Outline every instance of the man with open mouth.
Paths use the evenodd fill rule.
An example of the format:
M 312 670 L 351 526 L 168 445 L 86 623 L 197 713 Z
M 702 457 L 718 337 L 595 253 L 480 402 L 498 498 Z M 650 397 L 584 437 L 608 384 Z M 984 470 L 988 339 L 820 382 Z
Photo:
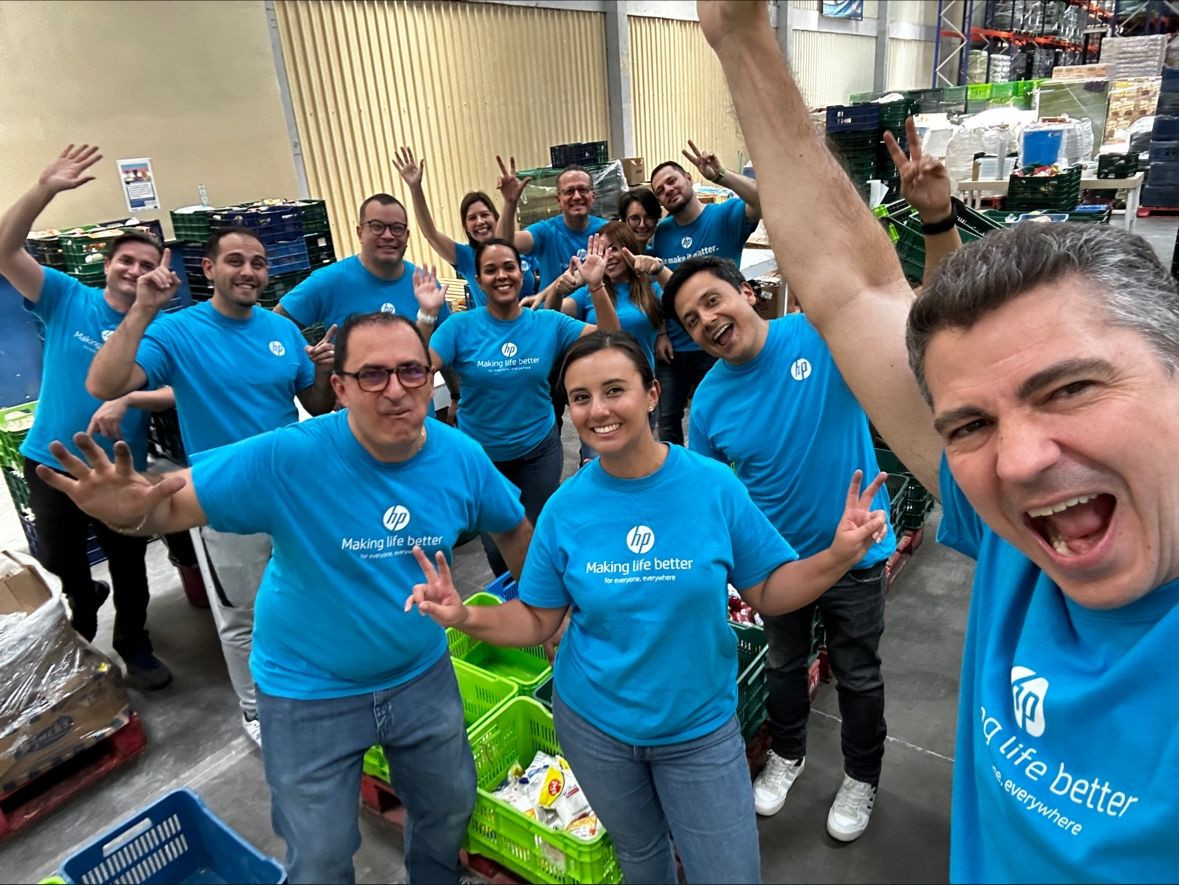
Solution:
M 1024 224 L 971 243 L 944 261 L 915 302 L 885 234 L 813 131 L 804 102 L 776 45 L 763 4 L 700 3 L 701 26 L 722 63 L 760 184 L 769 236 L 788 283 L 827 342 L 844 377 L 889 444 L 926 487 L 939 490 L 944 510 L 939 539 L 977 561 L 964 652 L 952 799 L 950 877 L 954 881 L 1153 881 L 1174 879 L 1179 863 L 1173 825 L 1179 817 L 1179 719 L 1174 711 L 1179 682 L 1172 660 L 1179 635 L 1179 487 L 1171 466 L 1179 440 L 1179 296 L 1174 282 L 1143 239 L 1107 225 Z

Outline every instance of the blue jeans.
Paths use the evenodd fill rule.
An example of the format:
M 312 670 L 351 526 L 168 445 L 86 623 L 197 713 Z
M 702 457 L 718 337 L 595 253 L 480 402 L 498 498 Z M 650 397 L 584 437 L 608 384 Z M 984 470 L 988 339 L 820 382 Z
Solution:
M 616 740 L 574 713 L 554 692 L 553 711 L 558 742 L 593 809 L 614 842 L 625 880 L 630 883 L 677 883 L 674 841 L 688 882 L 760 883 L 760 853 L 750 773 L 745 753 L 745 745 L 735 716 L 715 732 L 686 742 L 657 746 L 632 746 Z
M 405 864 L 409 883 L 458 882 L 460 848 L 476 798 L 476 773 L 465 729 L 461 700 L 450 659 L 445 656 L 411 682 L 384 691 L 348 697 L 314 700 L 286 699 L 257 691 L 258 715 L 262 723 L 264 768 L 271 795 L 273 827 L 287 843 L 286 865 L 290 882 L 353 883 L 355 878 L 352 857 L 359 847 L 358 804 L 364 753 L 374 744 L 382 744 L 390 765 L 392 785 L 407 811 L 404 838 Z
M 661 441 L 684 445 L 683 418 L 687 403 L 704 376 L 717 360 L 702 350 L 677 351 L 672 362 L 656 361 L 656 375 L 661 387 L 659 414 L 659 437 Z
M 878 646 L 884 627 L 884 561 L 863 569 L 848 572 L 814 603 L 787 615 L 763 618 L 768 641 L 767 668 L 769 694 L 767 706 L 774 753 L 794 760 L 806 754 L 806 731 L 810 708 L 807 667 L 815 606 L 820 610 L 825 628 L 830 666 L 837 682 L 838 701 L 842 720 L 841 739 L 846 774 L 873 785 L 879 782 L 886 732 L 884 713 L 884 690 Z
M 520 499 L 530 523 L 534 526 L 544 505 L 559 486 L 563 465 L 563 447 L 558 429 L 554 426 L 547 436 L 528 453 L 517 459 L 494 462 L 499 472 L 520 489 L 521 495 Z M 509 570 L 490 534 L 483 533 L 481 537 L 490 568 L 497 577 Z

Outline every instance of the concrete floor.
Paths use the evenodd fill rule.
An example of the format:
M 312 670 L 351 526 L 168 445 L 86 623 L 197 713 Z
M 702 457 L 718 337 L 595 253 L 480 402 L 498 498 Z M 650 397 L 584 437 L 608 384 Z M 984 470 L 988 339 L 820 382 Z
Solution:
M 972 563 L 934 541 L 939 510 L 935 509 L 926 526 L 926 540 L 892 587 L 886 606 L 887 627 L 882 644 L 889 730 L 884 771 L 872 823 L 862 839 L 846 846 L 827 837 L 824 819 L 841 777 L 838 704 L 833 685 L 821 685 L 811 719 L 807 766 L 782 813 L 760 821 L 763 875 L 766 882 L 945 882 L 947 877 L 950 790 L 960 661 Z M 269 798 L 259 754 L 243 733 L 210 615 L 188 605 L 162 543 L 154 542 L 147 553 L 153 594 L 149 623 L 158 654 L 176 673 L 172 687 L 155 694 L 130 693 L 148 731 L 149 747 L 144 754 L 41 821 L 0 842 L 0 879 L 30 883 L 52 873 L 66 856 L 131 813 L 174 788 L 186 786 L 196 791 L 216 813 L 260 850 L 282 859 L 285 848 L 269 826 Z M 370 813 L 359 812 L 363 843 L 355 858 L 357 882 L 404 882 L 401 835 Z M 464 594 L 480 589 L 491 577 L 477 541 L 456 551 L 455 579 Z M 1136 225 L 1169 267 L 1178 219 L 1140 219 Z M 28 549 L 6 496 L 0 496 L 0 548 Z M 110 654 L 111 605 L 103 609 L 97 645 Z M 565 424 L 566 475 L 573 471 L 577 445 L 570 426 Z M 105 565 L 95 569 L 96 576 L 106 577 Z

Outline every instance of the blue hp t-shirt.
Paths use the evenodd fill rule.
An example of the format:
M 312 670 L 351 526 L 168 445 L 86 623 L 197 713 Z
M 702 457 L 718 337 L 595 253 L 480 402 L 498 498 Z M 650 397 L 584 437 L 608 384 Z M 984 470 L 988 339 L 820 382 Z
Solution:
M 595 459 L 556 490 L 540 515 L 520 583 L 520 598 L 529 605 L 547 608 L 571 606 L 570 621 L 555 662 L 555 690 L 575 712 L 618 740 L 639 746 L 682 742 L 715 731 L 734 715 L 737 703 L 737 645 L 727 617 L 727 583 L 744 590 L 764 580 L 776 567 L 798 557 L 757 509 L 730 470 L 672 444 L 663 465 L 654 474 L 638 479 L 619 479 L 608 474 Z
M 85 286 L 71 276 L 51 268 L 43 268 L 44 278 L 39 300 L 34 304 L 26 302 L 29 310 L 45 325 L 41 392 L 33 425 L 20 448 L 21 453 L 28 459 L 60 468 L 48 447 L 53 440 L 60 440 L 72 454 L 81 455 L 71 439 L 74 433 L 86 431 L 92 416 L 104 403 L 86 392 L 85 382 L 93 357 L 124 317 L 107 303 L 102 290 Z M 122 437 L 130 446 L 137 469 L 146 468 L 148 413 L 138 409 L 128 409 L 120 425 Z M 95 439 L 112 458 L 114 441 L 96 433 Z
M 562 214 L 534 223 L 525 229 L 533 236 L 533 247 L 529 254 L 538 266 L 540 277 L 539 285 L 542 290 L 568 269 L 570 260 L 575 254 L 584 259 L 589 238 L 607 223 L 606 219 L 596 216 L 588 216 L 588 226 L 583 232 L 572 231 L 566 224 Z
M 1179 580 L 1163 585 L 1132 604 L 1111 610 L 1086 609 L 1069 599 L 1034 563 L 988 528 L 967 501 L 943 457 L 940 477 L 944 512 L 937 540 L 977 560 L 964 647 L 952 796 L 950 879 L 955 882 L 1173 882 L 1179 874 L 1179 843 L 1174 836 L 1179 813 L 1179 674 L 1173 660 L 1179 637 Z
M 681 225 L 670 216 L 663 218 L 657 225 L 648 250 L 658 257 L 674 272 L 685 259 L 700 256 L 712 256 L 732 260 L 739 268 L 745 243 L 756 228 L 756 223 L 748 221 L 745 202 L 734 197 L 723 202 L 704 205 L 701 214 L 691 224 Z M 668 334 L 675 351 L 700 350 L 683 327 L 674 318 L 668 318 Z
M 390 464 L 376 460 L 354 438 L 345 409 L 207 453 L 193 459 L 192 480 L 200 503 L 213 529 L 244 534 L 262 532 L 271 535 L 274 548 L 256 599 L 251 670 L 259 688 L 271 695 L 300 699 L 340 697 L 383 690 L 407 682 L 433 665 L 448 651 L 444 631 L 429 618 L 402 610 L 414 584 L 424 579 L 411 551 L 417 543 L 431 560 L 439 549 L 449 557 L 458 537 L 473 531 L 504 532 L 514 529 L 524 517 L 518 490 L 499 474 L 475 442 L 432 418 L 426 421 L 427 439 L 422 449 L 408 461 Z M 348 489 L 346 496 L 324 495 L 324 490 Z
M 318 269 L 279 301 L 283 310 L 301 326 L 320 324 L 327 328 L 334 324 L 342 327 L 348 316 L 357 313 L 387 312 L 402 315 L 415 322 L 418 308 L 413 285 L 414 264 L 403 260 L 403 273 L 399 279 L 391 281 L 381 279 L 368 271 L 356 255 Z M 438 323 L 444 321 L 450 314 L 448 305 L 444 301 L 438 315 Z
M 521 458 L 543 441 L 555 425 L 548 378 L 553 366 L 587 326 L 583 323 L 554 310 L 525 310 L 513 321 L 502 321 L 485 309 L 461 312 L 434 333 L 429 345 L 440 360 L 458 373 L 462 384 L 462 397 L 458 415 L 459 428 L 481 444 L 493 462 Z
M 255 306 L 247 320 L 232 319 L 218 312 L 209 300 L 177 313 L 161 316 L 150 326 L 137 352 L 136 361 L 147 375 L 149 387 L 171 384 L 175 395 L 182 439 L 189 455 L 227 444 L 298 421 L 295 394 L 313 385 L 316 370 L 307 355 L 303 336 L 291 320 Z
M 455 242 L 456 261 L 454 265 L 456 272 L 466 280 L 474 307 L 486 306 L 488 298 L 478 285 L 478 274 L 475 261 L 476 249 L 468 244 Z M 520 268 L 522 275 L 522 285 L 519 295 L 521 299 L 537 293 L 535 268 L 526 255 L 521 255 Z
M 801 313 L 770 321 L 765 347 L 754 359 L 741 365 L 718 361 L 701 382 L 693 399 L 688 442 L 694 451 L 733 465 L 755 503 L 803 558 L 829 548 L 844 509 L 848 485 L 855 469 L 861 469 L 869 482 L 879 470 L 865 414 L 844 381 L 823 339 Z M 896 548 L 891 524 L 884 539 L 872 547 L 855 568 L 864 568 L 887 558 Z M 889 512 L 888 493 L 883 486 L 873 501 L 873 508 Z
M 662 326 L 652 322 L 649 316 L 632 300 L 630 283 L 626 282 L 612 283 L 616 296 L 615 307 L 622 330 L 628 332 L 637 339 L 652 368 L 655 364 L 654 348 L 656 339 Z M 596 310 L 587 287 L 583 286 L 567 296 L 575 301 L 581 316 L 588 323 L 597 324 Z M 662 294 L 662 288 L 653 280 L 651 284 L 657 304 Z

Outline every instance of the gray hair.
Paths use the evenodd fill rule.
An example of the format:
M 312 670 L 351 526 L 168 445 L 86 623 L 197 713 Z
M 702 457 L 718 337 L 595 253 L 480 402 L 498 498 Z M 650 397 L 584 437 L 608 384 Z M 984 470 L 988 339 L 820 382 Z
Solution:
M 1111 324 L 1137 332 L 1147 340 L 1166 369 L 1173 373 L 1179 366 L 1179 288 L 1144 238 L 1107 225 L 1094 223 L 1023 223 L 968 244 L 945 260 L 909 312 L 907 339 L 909 362 L 925 400 L 933 406 L 925 374 L 925 355 L 930 340 L 939 330 L 968 329 L 986 315 L 1033 288 L 1072 274 L 1090 283 L 1101 295 L 1100 306 Z

